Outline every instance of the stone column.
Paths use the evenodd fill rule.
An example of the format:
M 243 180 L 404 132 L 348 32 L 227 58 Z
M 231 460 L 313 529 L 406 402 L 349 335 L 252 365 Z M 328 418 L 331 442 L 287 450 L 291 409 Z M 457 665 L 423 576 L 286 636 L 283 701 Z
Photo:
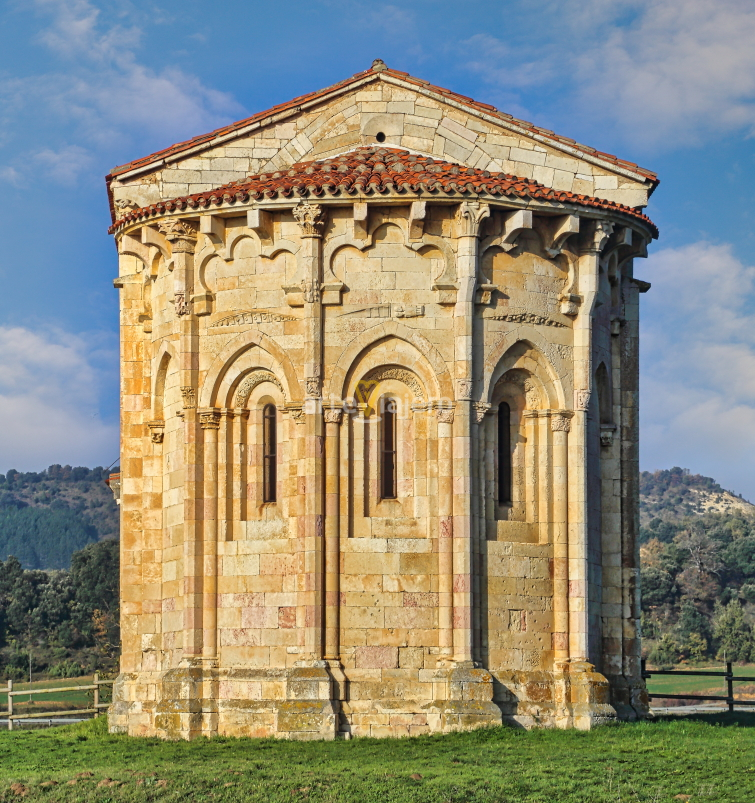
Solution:
M 236 539 L 242 536 L 242 528 L 247 517 L 246 513 L 247 479 L 247 451 L 246 447 L 247 433 L 247 424 L 249 416 L 249 409 L 237 407 L 233 409 L 233 460 L 231 484 L 232 488 L 232 538 Z
M 475 436 L 472 441 L 473 449 L 472 459 L 473 475 L 473 483 L 475 488 L 473 512 L 473 551 L 472 574 L 473 620 L 474 637 L 473 642 L 473 652 L 476 660 L 481 660 L 483 645 L 483 611 L 480 605 L 486 585 L 485 545 L 487 538 L 486 521 L 487 461 L 486 416 L 491 410 L 491 404 L 476 401 L 473 405 Z
M 478 268 L 478 240 L 482 221 L 490 215 L 490 205 L 464 201 L 458 206 L 455 220 L 457 243 L 457 281 L 459 286 L 454 313 L 454 369 L 456 397 L 456 413 L 454 423 L 453 462 L 453 595 L 454 655 L 456 662 L 471 662 L 473 657 L 472 584 L 473 541 L 472 502 L 474 491 L 472 484 L 472 410 L 474 381 L 474 302 Z
M 343 408 L 324 409 L 325 427 L 325 555 L 325 660 L 338 661 L 340 657 L 339 631 L 340 561 L 340 431 L 343 414 Z
M 613 224 L 595 220 L 580 239 L 580 252 L 578 265 L 580 294 L 583 300 L 574 326 L 574 366 L 575 414 L 572 424 L 574 436 L 570 444 L 570 462 L 581 470 L 572 473 L 569 526 L 570 659 L 585 662 L 589 657 L 589 548 L 588 425 L 588 414 L 592 391 L 593 358 L 592 351 L 592 336 L 594 305 L 598 291 L 600 254 L 612 231 Z
M 196 226 L 193 222 L 177 219 L 168 219 L 158 223 L 158 227 L 171 246 L 172 252 L 175 311 L 179 336 L 178 356 L 184 430 L 184 652 L 186 658 L 202 656 L 202 617 L 203 539 L 201 513 L 203 494 L 202 463 L 200 428 L 196 410 L 199 360 L 198 351 L 198 319 L 192 312 L 190 300 L 194 285 L 194 251 L 196 244 Z
M 554 663 L 566 661 L 569 657 L 568 538 L 568 512 L 569 508 L 568 487 L 568 435 L 571 425 L 572 412 L 564 410 L 553 411 L 550 418 L 553 442 L 553 624 L 552 647 L 554 654 Z
M 453 604 L 454 567 L 453 560 L 453 453 L 452 428 L 455 410 L 448 408 L 437 410 L 438 510 L 438 528 L 439 620 L 439 643 L 441 660 L 449 661 L 453 658 L 454 646 L 453 631 L 454 627 Z
M 304 553 L 305 661 L 320 661 L 323 656 L 323 539 L 324 534 L 323 509 L 324 438 L 321 399 L 322 357 L 321 240 L 324 223 L 321 206 L 305 202 L 294 208 L 293 214 L 300 227 L 301 249 L 299 254 L 304 301 L 305 337 L 304 359 L 305 379 L 305 486 Z
M 523 411 L 526 441 L 525 458 L 525 480 L 526 520 L 533 523 L 540 522 L 538 500 L 539 494 L 538 479 L 538 419 L 541 411 L 534 409 L 528 409 Z
M 218 519 L 218 436 L 221 414 L 220 409 L 210 408 L 199 413 L 204 444 L 204 503 L 202 512 L 204 541 L 203 548 L 203 606 L 202 620 L 203 626 L 202 657 L 206 659 L 217 659 L 217 583 L 218 565 L 217 561 Z
M 234 410 L 230 408 L 222 409 L 221 426 L 219 434 L 218 461 L 218 540 L 225 541 L 233 539 L 232 485 L 234 448 L 233 434 L 234 430 Z

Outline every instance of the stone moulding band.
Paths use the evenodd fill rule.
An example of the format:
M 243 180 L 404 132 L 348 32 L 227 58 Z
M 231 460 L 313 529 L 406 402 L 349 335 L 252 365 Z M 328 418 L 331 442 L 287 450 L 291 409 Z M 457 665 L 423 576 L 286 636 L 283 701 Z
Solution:
M 244 408 L 248 402 L 249 397 L 254 388 L 264 382 L 269 382 L 273 384 L 284 394 L 282 385 L 272 372 L 263 370 L 257 370 L 248 375 L 243 379 L 238 387 L 235 395 L 234 404 L 236 408 Z

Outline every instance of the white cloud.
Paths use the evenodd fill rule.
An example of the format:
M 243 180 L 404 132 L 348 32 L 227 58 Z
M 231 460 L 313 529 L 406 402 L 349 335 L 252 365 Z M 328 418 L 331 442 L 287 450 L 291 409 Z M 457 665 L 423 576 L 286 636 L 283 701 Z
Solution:
M 35 109 L 44 109 L 47 117 L 62 123 L 67 134 L 76 144 L 50 146 L 19 160 L 27 171 L 32 169 L 35 162 L 53 166 L 53 178 L 63 183 L 71 183 L 93 162 L 95 153 L 112 149 L 115 142 L 122 152 L 130 140 L 137 142 L 152 139 L 164 146 L 219 127 L 243 116 L 244 110 L 230 95 L 207 86 L 197 77 L 177 68 L 151 69 L 138 59 L 138 50 L 142 32 L 137 26 L 125 27 L 103 21 L 104 13 L 87 0 L 36 0 L 36 7 L 53 18 L 50 23 L 36 39 L 58 58 L 58 69 L 44 74 L 0 81 L 0 95 L 3 101 L 3 129 L 16 130 L 19 118 Z
M 34 155 L 34 159 L 46 167 L 46 175 L 58 183 L 66 185 L 74 184 L 80 173 L 89 168 L 92 162 L 92 156 L 87 150 L 75 145 L 63 147 L 57 151 L 45 148 Z
M 116 364 L 116 355 L 93 350 L 82 337 L 62 332 L 40 332 L 21 327 L 0 327 L 0 418 L 5 424 L 0 430 L 0 471 L 4 472 L 11 468 L 22 470 L 40 470 L 53 463 L 90 465 L 108 465 L 118 455 L 118 428 L 116 424 L 102 422 L 98 412 L 98 402 L 104 375 L 96 366 L 101 359 Z
M 676 249 L 662 249 L 651 256 L 641 273 L 652 281 L 652 288 L 642 301 L 641 447 L 643 468 L 650 469 L 680 465 L 716 478 L 721 484 L 755 501 L 755 318 L 752 311 L 755 298 L 755 267 L 743 264 L 733 253 L 730 246 L 700 242 Z
M 596 126 L 612 125 L 620 135 L 640 145 L 696 144 L 708 136 L 736 130 L 755 131 L 755 8 L 751 0 L 615 0 L 570 0 L 552 5 L 538 36 L 537 58 L 533 58 L 530 43 L 512 47 L 486 33 L 473 37 L 463 44 L 477 55 L 466 63 L 516 103 L 522 91 L 534 86 L 551 89 L 575 113 L 595 122 Z

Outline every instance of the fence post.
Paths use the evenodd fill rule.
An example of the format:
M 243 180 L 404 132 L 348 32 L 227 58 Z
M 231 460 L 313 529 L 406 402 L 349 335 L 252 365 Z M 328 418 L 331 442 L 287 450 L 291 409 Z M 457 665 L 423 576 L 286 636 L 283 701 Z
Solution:
M 732 662 L 728 661 L 726 664 L 727 673 L 726 677 L 727 683 L 727 703 L 729 712 L 733 712 L 734 708 L 733 689 L 733 679 Z
M 641 662 L 641 677 L 644 681 L 645 680 L 647 679 L 646 672 L 646 659 L 642 657 Z
M 12 695 L 13 687 L 13 682 L 11 678 L 8 681 L 7 693 L 8 711 L 8 730 L 13 731 L 13 722 L 12 718 L 13 712 L 13 699 Z
M 99 673 L 95 672 L 93 676 L 94 687 L 93 700 L 93 706 L 95 710 L 94 717 L 96 719 L 99 715 L 99 711 L 98 707 L 99 703 Z

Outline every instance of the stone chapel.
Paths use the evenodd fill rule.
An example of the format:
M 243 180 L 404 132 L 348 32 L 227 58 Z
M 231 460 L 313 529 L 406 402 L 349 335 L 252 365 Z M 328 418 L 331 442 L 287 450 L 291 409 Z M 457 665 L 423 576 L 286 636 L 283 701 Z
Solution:
M 340 83 L 114 169 L 107 178 L 119 264 L 121 339 L 121 574 L 123 652 L 109 720 L 112 731 L 179 739 L 218 734 L 312 739 L 409 735 L 504 723 L 579 728 L 648 712 L 640 665 L 638 562 L 638 295 L 649 288 L 632 269 L 658 231 L 642 211 L 658 182 L 654 173 L 374 61 L 371 68 Z

